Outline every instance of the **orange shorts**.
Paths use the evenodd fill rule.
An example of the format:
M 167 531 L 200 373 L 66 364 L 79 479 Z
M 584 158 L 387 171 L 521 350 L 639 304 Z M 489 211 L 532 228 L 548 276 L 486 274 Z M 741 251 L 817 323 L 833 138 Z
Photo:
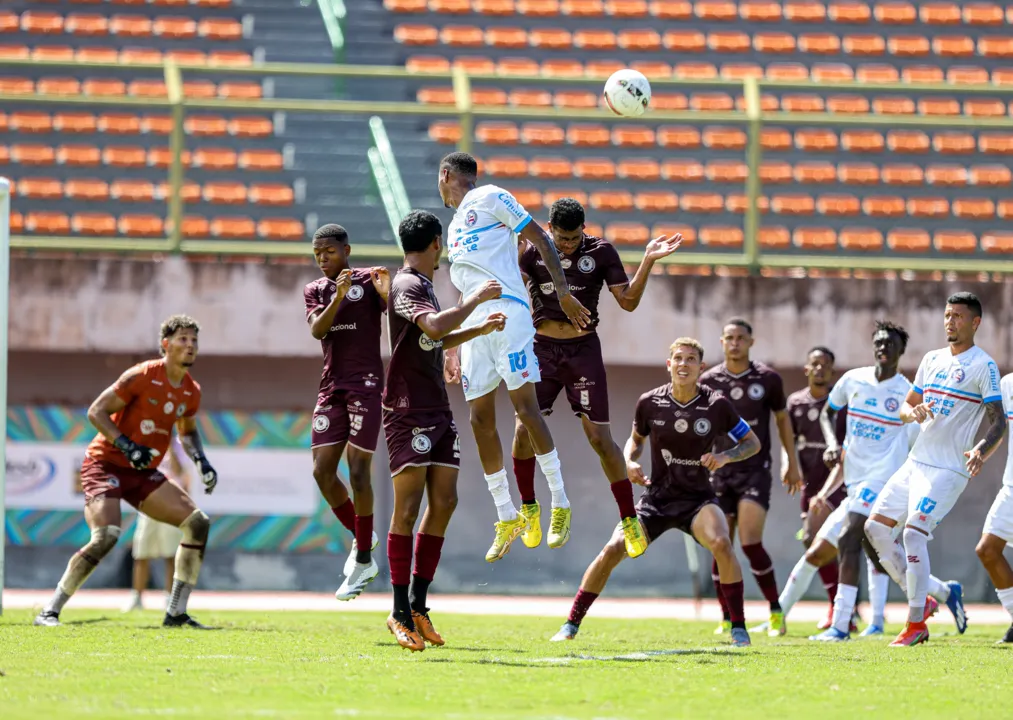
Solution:
M 156 469 L 137 470 L 97 460 L 86 456 L 82 464 L 80 477 L 86 505 L 98 497 L 105 497 L 125 500 L 131 505 L 136 508 L 168 478 Z

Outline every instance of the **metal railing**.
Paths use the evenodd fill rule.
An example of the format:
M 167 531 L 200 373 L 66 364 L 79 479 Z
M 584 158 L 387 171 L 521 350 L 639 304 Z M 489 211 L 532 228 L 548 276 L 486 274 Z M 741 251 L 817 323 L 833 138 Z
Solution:
M 639 121 L 618 117 L 597 109 L 529 108 L 475 105 L 470 94 L 473 80 L 515 84 L 588 84 L 601 86 L 603 77 L 504 76 L 490 73 L 470 73 L 459 67 L 449 71 L 413 71 L 400 67 L 281 63 L 263 63 L 246 67 L 226 67 L 175 63 L 169 60 L 161 64 L 132 64 L 130 69 L 162 71 L 167 89 L 167 98 L 150 98 L 0 93 L 0 103 L 17 103 L 164 108 L 171 111 L 174 125 L 170 140 L 172 160 L 169 170 L 169 237 L 152 239 L 14 236 L 11 247 L 75 251 L 170 252 L 229 255 L 297 256 L 305 249 L 293 243 L 184 239 L 181 234 L 184 133 L 184 113 L 193 110 L 273 112 L 277 111 L 374 116 L 419 116 L 457 118 L 461 128 L 460 150 L 471 150 L 475 119 L 562 120 L 633 123 L 637 122 L 722 123 L 745 125 L 747 133 L 746 161 L 748 169 L 745 191 L 748 199 L 744 220 L 743 252 L 681 252 L 668 260 L 677 264 L 757 268 L 848 268 L 866 270 L 988 272 L 1013 273 L 1013 261 L 983 257 L 951 258 L 899 255 L 822 255 L 768 252 L 758 245 L 760 218 L 757 200 L 761 194 L 760 162 L 762 157 L 761 132 L 766 124 L 798 126 L 963 128 L 970 129 L 1013 129 L 1013 119 L 986 117 L 767 112 L 761 107 L 761 90 L 827 90 L 827 85 L 812 81 L 776 81 L 753 78 L 741 80 L 665 78 L 651 80 L 655 89 L 721 88 L 741 91 L 745 109 L 725 112 L 677 111 L 652 112 Z M 310 99 L 226 99 L 190 98 L 183 95 L 183 73 L 264 76 L 301 76 L 448 81 L 456 98 L 453 106 L 397 101 Z M 893 83 L 871 83 L 833 82 L 833 91 L 984 94 L 1010 96 L 1013 90 L 989 84 L 971 85 Z M 77 71 L 123 69 L 119 63 L 43 61 L 2 59 L 0 68 L 56 68 L 73 66 Z M 378 258 L 394 258 L 400 254 L 395 246 L 359 245 L 356 252 Z M 621 251 L 624 261 L 638 261 L 639 251 Z M 378 147 L 378 162 L 386 152 Z

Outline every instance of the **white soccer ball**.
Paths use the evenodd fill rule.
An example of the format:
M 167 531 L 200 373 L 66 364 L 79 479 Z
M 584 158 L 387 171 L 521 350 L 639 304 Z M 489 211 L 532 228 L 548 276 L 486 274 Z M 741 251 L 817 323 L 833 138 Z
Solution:
M 612 74 L 605 84 L 603 95 L 609 109 L 615 114 L 626 117 L 632 117 L 642 115 L 649 106 L 651 98 L 651 89 L 649 81 L 642 73 L 631 69 L 623 69 Z

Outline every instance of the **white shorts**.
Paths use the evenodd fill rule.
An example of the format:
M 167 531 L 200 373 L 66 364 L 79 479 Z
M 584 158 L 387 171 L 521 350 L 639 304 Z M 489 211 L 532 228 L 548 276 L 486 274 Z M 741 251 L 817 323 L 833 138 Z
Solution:
M 838 547 L 839 540 L 846 526 L 851 498 L 846 498 L 827 518 L 819 530 L 813 544 L 824 541 L 836 548 Z
M 142 513 L 138 513 L 132 553 L 135 559 L 162 559 L 174 557 L 177 549 L 182 539 L 182 531 L 170 525 L 154 521 Z
M 895 521 L 921 530 L 930 535 L 934 529 L 953 508 L 968 482 L 968 478 L 955 471 L 927 465 L 908 459 L 889 480 L 872 508 L 872 514 L 882 515 Z
M 1004 540 L 1008 543 L 1013 542 L 1013 488 L 1003 485 L 996 497 L 986 517 L 983 533 L 996 536 Z
M 849 512 L 854 512 L 868 517 L 870 513 L 885 485 L 885 481 L 879 479 L 872 481 L 861 482 L 855 489 L 853 495 L 849 493 L 848 503 L 849 507 Z
M 473 313 L 468 326 L 483 322 L 490 313 L 499 312 L 508 316 L 504 330 L 475 338 L 461 346 L 460 355 L 462 376 L 461 380 L 466 400 L 470 401 L 488 394 L 497 389 L 501 382 L 505 382 L 509 391 L 515 390 L 527 383 L 538 383 L 541 378 L 537 360 L 534 353 L 534 343 L 535 330 L 528 307 L 514 300 L 500 299 L 484 303 Z

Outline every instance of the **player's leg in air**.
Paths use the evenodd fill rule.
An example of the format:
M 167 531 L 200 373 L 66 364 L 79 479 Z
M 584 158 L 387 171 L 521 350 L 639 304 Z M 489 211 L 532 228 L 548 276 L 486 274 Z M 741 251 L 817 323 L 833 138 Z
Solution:
M 786 625 L 784 621 L 784 614 L 780 605 L 774 570 L 773 562 L 762 543 L 763 533 L 767 511 L 766 506 L 743 496 L 738 505 L 737 520 L 738 532 L 742 549 L 748 560 L 755 580 L 770 607 L 770 615 L 768 635 L 774 637 L 786 634 Z
M 1013 618 L 1013 569 L 1002 553 L 1013 534 L 1013 493 L 1010 485 L 1004 484 L 991 507 L 986 519 L 981 538 L 976 548 L 976 552 L 994 585 L 1001 604 Z M 999 642 L 1002 644 L 1013 643 L 1013 623 Z

